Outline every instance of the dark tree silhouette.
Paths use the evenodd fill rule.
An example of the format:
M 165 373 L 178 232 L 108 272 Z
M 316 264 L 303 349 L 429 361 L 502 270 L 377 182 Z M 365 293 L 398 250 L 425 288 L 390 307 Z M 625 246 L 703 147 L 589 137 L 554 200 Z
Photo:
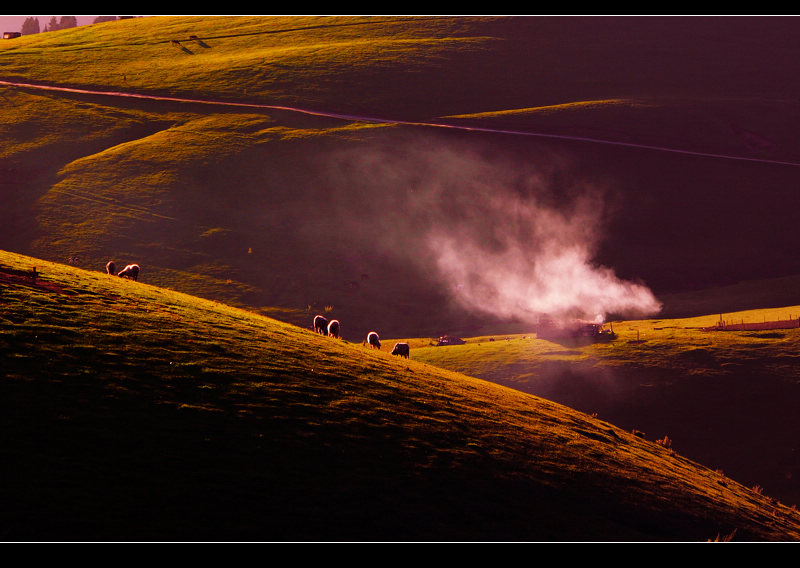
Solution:
M 26 35 L 40 33 L 40 26 L 38 18 L 34 17 L 28 17 L 24 22 L 21 27 L 21 34 Z
M 62 16 L 59 22 L 59 29 L 64 29 L 77 27 L 77 18 L 74 16 Z
M 53 31 L 77 27 L 77 18 L 74 16 L 61 16 L 60 22 L 55 16 L 52 16 L 49 21 L 44 30 L 45 31 Z
M 57 18 L 54 16 L 52 16 L 48 24 L 46 24 L 43 31 L 47 32 L 48 31 L 54 31 L 58 29 L 59 29 L 58 24 Z

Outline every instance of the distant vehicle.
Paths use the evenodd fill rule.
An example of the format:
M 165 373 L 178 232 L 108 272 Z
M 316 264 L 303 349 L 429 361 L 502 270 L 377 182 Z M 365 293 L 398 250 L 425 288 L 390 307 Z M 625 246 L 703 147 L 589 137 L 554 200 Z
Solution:
M 3 39 L 11 39 L 19 37 L 22 35 L 21 32 L 4 32 L 3 35 Z
M 445 335 L 438 339 L 437 346 L 457 345 L 461 345 L 467 343 L 462 339 L 457 337 Z
M 565 322 L 556 322 L 551 318 L 546 316 L 542 316 L 537 327 L 537 337 L 541 339 L 587 339 L 593 341 L 609 341 L 617 338 L 613 330 L 613 325 L 609 328 L 600 323 L 577 320 Z

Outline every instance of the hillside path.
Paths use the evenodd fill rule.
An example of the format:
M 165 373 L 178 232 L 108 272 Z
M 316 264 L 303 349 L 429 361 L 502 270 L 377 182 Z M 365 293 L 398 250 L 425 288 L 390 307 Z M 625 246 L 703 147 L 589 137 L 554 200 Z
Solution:
M 262 103 L 248 103 L 214 100 L 174 97 L 118 91 L 103 91 L 60 86 L 0 80 L 0 86 L 34 89 L 100 96 L 117 97 L 170 102 L 268 110 L 276 110 L 351 121 L 381 124 L 391 124 L 422 127 L 441 128 L 466 131 L 557 139 L 598 144 L 610 145 L 711 158 L 753 162 L 787 166 L 800 167 L 800 163 L 732 155 L 701 152 L 661 146 L 640 144 L 586 137 L 553 134 L 547 133 L 450 124 L 436 121 L 411 121 L 346 114 Z

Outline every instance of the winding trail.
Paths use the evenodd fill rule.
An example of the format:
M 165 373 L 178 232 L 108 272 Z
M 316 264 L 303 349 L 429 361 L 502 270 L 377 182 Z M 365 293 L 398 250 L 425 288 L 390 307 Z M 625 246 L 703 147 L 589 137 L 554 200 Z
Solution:
M 0 80 L 0 86 L 34 89 L 100 96 L 129 98 L 158 101 L 268 110 L 276 110 L 335 119 L 380 124 L 390 124 L 488 133 L 545 138 L 616 146 L 701 157 L 769 164 L 796 167 L 800 167 L 800 163 L 794 162 L 697 151 L 654 145 L 639 144 L 587 137 L 563 135 L 547 133 L 450 124 L 436 121 L 411 121 L 319 111 L 288 106 L 254 103 L 246 103 L 150 95 L 127 92 L 94 90 Z

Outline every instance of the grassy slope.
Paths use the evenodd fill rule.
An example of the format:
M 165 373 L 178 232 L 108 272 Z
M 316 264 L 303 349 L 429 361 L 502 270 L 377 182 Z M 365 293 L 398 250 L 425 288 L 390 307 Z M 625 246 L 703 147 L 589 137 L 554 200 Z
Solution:
M 709 332 L 701 330 L 723 320 L 736 323 L 796 319 L 800 313 L 800 305 L 672 320 L 648 320 L 613 323 L 619 338 L 612 342 L 585 345 L 537 339 L 536 334 L 471 338 L 462 346 L 430 347 L 430 341 L 420 340 L 413 354 L 418 360 L 488 380 L 546 398 L 601 417 L 624 427 L 642 429 L 653 439 L 668 436 L 676 449 L 749 485 L 764 487 L 767 493 L 789 503 L 800 503 L 796 480 L 800 467 L 796 454 L 798 424 L 795 411 L 799 402 L 797 371 L 800 329 L 785 329 L 762 331 Z
M 164 95 L 257 102 L 414 120 L 440 117 L 461 124 L 545 132 L 776 160 L 795 160 L 792 83 L 780 65 L 793 60 L 792 21 L 724 19 L 708 28 L 703 19 L 671 20 L 548 18 L 188 18 L 154 17 L 101 24 L 0 42 L 0 76 L 7 79 Z M 5 88 L 1 147 L 4 209 L 0 237 L 3 247 L 58 261 L 77 256 L 82 267 L 97 268 L 109 257 L 142 262 L 149 282 L 263 309 L 299 324 L 325 305 L 335 306 L 354 340 L 375 325 L 390 335 L 474 329 L 475 322 L 443 309 L 431 314 L 430 305 L 447 306 L 440 290 L 400 261 L 393 262 L 344 233 L 324 240 L 309 231 L 308 224 L 338 223 L 337 207 L 352 208 L 370 197 L 368 191 L 337 204 L 326 159 L 338 152 L 360 155 L 377 145 L 401 149 L 416 143 L 420 129 L 368 125 L 288 113 L 88 97 Z M 794 170 L 574 144 L 424 131 L 430 144 L 482 144 L 487 156 L 502 155 L 527 163 L 567 151 L 576 175 L 618 187 L 623 195 L 597 259 L 628 277 L 643 278 L 665 289 L 702 286 L 739 279 L 792 273 L 794 233 L 788 189 L 795 186 Z M 770 216 L 768 223 L 741 217 L 741 209 Z M 642 41 L 655 39 L 671 50 L 642 49 Z M 414 298 L 398 307 L 385 298 Z M 758 208 L 750 207 L 754 191 L 762 196 Z M 765 45 L 756 41 L 765 33 L 773 39 Z M 348 285 L 361 283 L 358 295 Z
M 700 33 L 690 27 L 588 25 L 581 19 L 508 21 L 451 19 L 379 20 L 152 18 L 106 24 L 0 42 L 0 77 L 20 80 L 186 96 L 248 100 L 409 119 L 448 116 L 452 122 L 586 136 L 772 159 L 796 159 L 793 79 L 780 66 L 795 60 L 791 19 L 779 24 L 732 19 Z M 476 324 L 430 308 L 446 304 L 436 291 L 408 285 L 408 273 L 378 257 L 353 265 L 351 242 L 310 240 L 296 227 L 326 208 L 327 174 L 314 157 L 344 148 L 359 153 L 377 144 L 392 145 L 402 128 L 365 125 L 276 112 L 219 111 L 210 107 L 78 96 L 3 88 L 0 118 L 1 197 L 0 238 L 1 247 L 60 261 L 75 255 L 79 266 L 99 270 L 107 258 L 142 261 L 144 281 L 270 311 L 305 326 L 313 311 L 332 304 L 345 321 L 348 337 L 360 339 L 367 326 L 380 325 L 382 335 L 451 331 Z M 647 273 L 667 285 L 698 286 L 791 272 L 794 226 L 791 190 L 797 182 L 789 170 L 560 143 L 594 179 L 610 179 L 627 191 L 621 204 L 638 214 L 617 216 L 600 260 L 635 278 Z M 704 379 L 715 406 L 731 409 L 726 420 L 697 429 L 697 419 L 710 405 L 699 401 L 683 421 L 672 416 L 645 426 L 640 416 L 664 413 L 663 403 L 630 408 L 644 414 L 611 414 L 623 407 L 593 387 L 592 398 L 545 383 L 554 399 L 646 430 L 651 438 L 667 434 L 704 464 L 729 463 L 729 434 L 763 450 L 761 417 L 773 415 L 768 432 L 778 432 L 785 413 L 775 412 L 774 397 L 755 413 L 729 381 Z M 798 303 L 784 281 L 667 298 L 675 314 L 686 315 Z M 514 355 L 523 369 L 509 374 L 510 355 L 488 356 L 467 371 L 481 376 L 494 363 L 493 378 L 524 389 L 537 382 L 524 350 Z M 526 160 L 551 150 L 538 143 L 522 151 L 517 143 L 488 138 L 489 155 L 509 153 Z M 698 384 L 672 378 L 665 383 L 686 387 L 671 394 L 697 402 Z M 659 39 L 670 50 L 641 49 L 643 37 Z M 636 367 L 631 390 L 654 379 Z M 174 47 L 168 41 L 193 33 L 204 39 Z M 367 272 L 357 296 L 346 285 Z M 688 376 L 706 378 L 704 367 L 694 363 Z M 740 478 L 767 485 L 756 470 Z M 780 380 L 765 392 L 783 396 Z M 333 271 L 342 277 L 333 286 L 325 276 Z M 114 492 L 107 477 L 97 491 Z M 563 385 L 593 386 L 584 379 Z M 52 507 L 73 506 L 72 497 Z M 448 135 L 446 141 L 464 143 L 461 137 Z M 661 346 L 662 352 L 678 355 L 673 347 Z M 769 434 L 767 443 L 786 437 Z
M 0 259 L 4 280 L 0 289 L 0 355 L 5 362 L 2 393 L 4 475 L 1 531 L 4 539 L 347 539 L 706 540 L 735 533 L 737 539 L 796 540 L 800 535 L 800 517 L 791 510 L 673 452 L 592 417 L 515 390 L 329 338 L 246 311 L 165 289 L 2 251 Z M 24 274 L 34 266 L 39 274 L 34 287 Z
M 308 244 L 290 231 L 300 218 L 313 215 L 315 178 L 304 184 L 306 164 L 295 156 L 312 155 L 320 149 L 308 141 L 319 137 L 330 121 L 284 116 L 279 123 L 267 115 L 228 114 L 201 108 L 200 113 L 174 112 L 149 104 L 146 110 L 77 103 L 77 112 L 69 112 L 60 96 L 34 94 L 29 97 L 13 91 L 5 117 L 7 138 L 26 142 L 6 144 L 6 178 L 21 181 L 6 191 L 22 202 L 5 226 L 12 227 L 3 238 L 16 249 L 59 260 L 75 256 L 91 267 L 109 255 L 134 257 L 149 267 L 151 283 L 181 282 L 185 290 L 235 302 L 269 307 L 343 304 L 342 292 L 353 276 L 346 274 L 331 299 L 319 283 L 330 270 L 327 249 L 299 264 L 298 273 L 285 274 L 297 249 Z M 73 30 L 59 34 L 42 34 L 8 46 L 2 75 L 55 83 L 185 96 L 240 100 L 243 95 L 275 104 L 320 104 L 307 98 L 309 86 L 316 92 L 333 77 L 336 85 L 323 88 L 341 98 L 331 102 L 333 109 L 342 111 L 341 100 L 357 101 L 364 112 L 362 73 L 375 71 L 370 63 L 376 57 L 379 68 L 390 53 L 425 51 L 424 59 L 449 48 L 453 22 L 434 32 L 439 42 L 420 35 L 414 28 L 372 25 L 376 20 L 299 18 L 155 18 Z M 187 37 L 191 31 L 204 40 L 186 44 L 195 54 L 173 47 L 167 39 Z M 27 65 L 27 57 L 40 62 L 42 52 L 60 57 L 56 66 Z M 363 68 L 344 73 L 341 67 L 364 58 Z M 41 132 L 73 132 L 68 138 L 42 137 Z M 355 99 L 348 83 L 356 84 L 363 95 Z M 254 265 L 267 267 L 266 274 L 252 274 Z M 37 218 L 17 215 L 33 208 Z M 308 195 L 298 200 L 298 184 Z M 141 232 L 149 234 L 148 242 L 141 242 Z M 341 135 L 328 144 L 341 144 Z

